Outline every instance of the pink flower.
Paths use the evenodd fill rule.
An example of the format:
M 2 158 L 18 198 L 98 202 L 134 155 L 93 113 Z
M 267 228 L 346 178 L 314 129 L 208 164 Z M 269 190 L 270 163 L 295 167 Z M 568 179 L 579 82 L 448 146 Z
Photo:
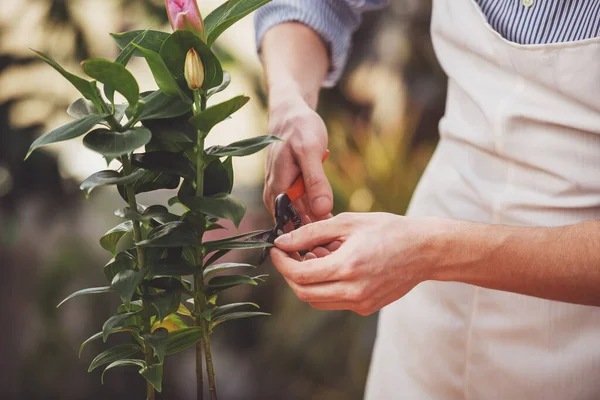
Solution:
M 166 8 L 170 23 L 174 31 L 177 30 L 191 30 L 201 35 L 201 37 L 205 37 L 205 31 L 203 19 L 198 7 L 196 0 L 166 0 Z

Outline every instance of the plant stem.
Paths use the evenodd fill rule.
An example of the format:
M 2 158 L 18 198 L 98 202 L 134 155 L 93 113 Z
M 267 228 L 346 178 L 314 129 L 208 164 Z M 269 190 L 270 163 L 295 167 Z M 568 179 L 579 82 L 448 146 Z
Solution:
M 151 325 L 150 321 L 151 315 L 150 308 L 151 306 L 146 299 L 147 291 L 144 287 L 143 300 L 143 314 L 142 329 L 143 333 L 150 334 L 151 332 Z M 134 189 L 132 185 L 125 185 L 126 196 L 128 204 L 131 210 L 137 211 L 137 203 Z M 134 241 L 137 243 L 143 239 L 142 234 L 141 227 L 138 221 L 132 221 Z M 132 173 L 132 169 L 131 162 L 128 155 L 123 155 L 121 159 L 124 174 L 128 175 Z M 145 266 L 144 257 L 144 252 L 142 247 L 136 245 L 138 265 L 138 270 L 143 270 Z M 145 346 L 144 353 L 147 366 L 150 367 L 154 362 L 153 349 L 149 346 Z M 146 381 L 147 400 L 155 400 L 155 393 L 154 388 L 150 382 Z
M 207 309 L 206 305 L 207 301 L 204 284 L 203 273 L 203 249 L 201 245 L 196 248 L 196 262 L 198 269 L 194 277 L 195 291 L 195 301 L 196 325 L 202 328 L 203 339 L 196 344 L 196 360 L 197 376 L 199 383 L 202 375 L 202 352 L 204 351 L 209 387 L 210 399 L 217 400 L 216 382 L 210 345 L 210 339 L 209 324 L 203 315 Z M 197 155 L 196 164 L 197 168 L 196 185 L 196 196 L 201 197 L 204 195 L 204 172 L 206 168 L 205 151 L 205 133 L 199 130 L 197 141 Z M 207 99 L 205 94 L 198 91 L 194 91 L 195 115 L 206 109 L 206 105 Z M 200 395 L 201 388 L 200 382 L 198 385 L 198 399 L 202 399 L 202 395 Z

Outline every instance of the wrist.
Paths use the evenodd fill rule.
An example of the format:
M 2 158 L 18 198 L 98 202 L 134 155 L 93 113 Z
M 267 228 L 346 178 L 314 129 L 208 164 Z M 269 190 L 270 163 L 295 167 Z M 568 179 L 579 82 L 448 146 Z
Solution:
M 433 227 L 430 231 L 429 260 L 428 280 L 462 282 L 469 282 L 470 276 L 478 273 L 479 268 L 490 254 L 490 250 L 505 239 L 498 235 L 491 241 L 489 229 L 492 225 L 442 218 L 436 218 L 433 223 Z M 499 243 L 494 244 L 495 240 Z
M 285 80 L 281 79 L 276 83 L 270 83 L 269 86 L 268 96 L 269 100 L 269 110 L 273 110 L 285 105 L 300 105 L 307 106 L 314 110 L 316 109 L 319 94 L 318 90 L 311 90 L 303 89 L 299 83 L 289 79 Z

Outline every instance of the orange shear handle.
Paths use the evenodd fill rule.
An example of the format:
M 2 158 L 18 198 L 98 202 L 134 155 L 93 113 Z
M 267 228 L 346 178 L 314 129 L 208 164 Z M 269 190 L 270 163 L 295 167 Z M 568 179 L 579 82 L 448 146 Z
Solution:
M 294 182 L 290 188 L 284 192 L 290 199 L 293 202 L 300 198 L 301 196 L 305 194 L 305 183 L 301 174 Z M 327 149 L 322 159 L 322 163 L 327 159 L 330 153 Z

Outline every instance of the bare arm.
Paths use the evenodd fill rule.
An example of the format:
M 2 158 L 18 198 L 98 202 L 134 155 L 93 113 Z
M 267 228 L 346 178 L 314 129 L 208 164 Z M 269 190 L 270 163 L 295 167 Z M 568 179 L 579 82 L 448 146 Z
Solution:
M 266 181 L 264 193 L 265 204 L 270 208 L 276 196 L 289 188 L 298 175 L 303 173 L 308 195 L 298 207 L 303 215 L 309 215 L 311 220 L 317 220 L 331 212 L 333 205 L 332 191 L 324 172 L 321 160 L 323 154 L 327 148 L 327 130 L 322 120 L 314 110 L 317 105 L 319 91 L 329 67 L 329 60 L 325 45 L 321 39 L 310 27 L 294 22 L 289 22 L 275 26 L 265 34 L 261 48 L 269 95 L 269 130 L 271 134 L 281 137 L 284 142 L 270 146 L 267 155 Z
M 270 146 L 267 152 L 266 178 L 264 200 L 267 207 L 272 208 L 274 198 L 283 191 L 287 190 L 298 175 L 302 172 L 308 193 L 297 205 L 300 212 L 313 221 L 329 217 L 333 205 L 332 190 L 325 176 L 321 161 L 327 146 L 327 130 L 322 120 L 315 112 L 320 86 L 333 86 L 342 74 L 351 44 L 351 35 L 360 25 L 362 14 L 385 6 L 390 0 L 274 0 L 258 10 L 255 16 L 257 37 L 267 78 L 269 97 L 269 132 L 282 138 L 286 142 Z
M 451 228 L 439 237 L 439 254 L 446 254 L 450 257 L 442 258 L 431 279 L 458 281 L 489 288 L 524 294 L 548 299 L 581 304 L 600 306 L 600 222 L 592 221 L 563 227 L 541 228 L 529 228 L 479 224 L 464 222 L 453 222 Z
M 277 239 L 271 254 L 273 262 L 300 299 L 320 309 L 350 309 L 362 315 L 370 314 L 400 298 L 421 282 L 430 280 L 462 282 L 488 288 L 577 304 L 600 306 L 600 222 L 596 221 L 561 227 L 516 227 L 467 222 L 448 219 L 405 217 L 384 213 L 353 214 L 347 213 L 303 227 Z M 301 263 L 288 254 L 307 248 L 314 249 Z M 341 241 L 341 246 L 332 253 L 320 246 L 333 241 Z
M 269 93 L 270 109 L 294 97 L 303 99 L 312 109 L 316 108 L 320 88 L 329 67 L 329 60 L 325 44 L 314 30 L 302 24 L 294 22 L 289 22 L 278 25 L 267 31 L 262 42 L 261 49 L 263 57 L 263 62 Z

